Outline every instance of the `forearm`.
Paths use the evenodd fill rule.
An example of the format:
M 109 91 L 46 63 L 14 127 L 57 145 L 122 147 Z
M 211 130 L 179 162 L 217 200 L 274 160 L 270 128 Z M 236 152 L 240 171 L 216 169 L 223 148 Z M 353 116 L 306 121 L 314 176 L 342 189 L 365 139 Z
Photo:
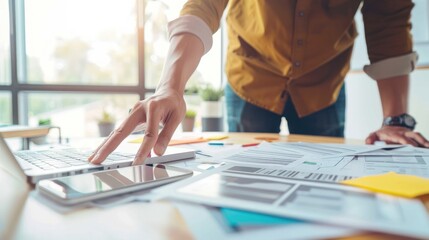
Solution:
M 204 48 L 203 44 L 199 38 L 192 34 L 187 33 L 183 33 L 175 36 L 171 39 L 170 45 L 162 76 L 156 90 L 160 90 L 167 88 L 174 89 L 183 94 L 185 87 L 186 83 L 197 67 L 199 63 L 201 58 L 204 54 Z
M 404 75 L 402 76 L 398 76 L 385 79 L 377 81 L 377 83 L 380 95 L 383 110 L 383 114 L 384 118 L 391 116 L 396 116 L 408 112 L 408 106 L 409 84 L 409 75 Z

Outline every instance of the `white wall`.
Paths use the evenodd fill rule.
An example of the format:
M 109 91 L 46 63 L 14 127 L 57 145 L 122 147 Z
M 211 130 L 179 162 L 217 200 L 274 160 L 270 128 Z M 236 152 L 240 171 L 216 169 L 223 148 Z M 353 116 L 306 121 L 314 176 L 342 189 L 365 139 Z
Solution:
M 376 83 L 365 74 L 363 72 L 359 72 L 365 64 L 369 64 L 365 39 L 364 28 L 362 20 L 362 16 L 359 11 L 355 17 L 356 22 L 359 34 L 355 42 L 351 65 L 352 69 L 357 70 L 349 73 L 346 79 L 346 92 L 347 100 L 345 137 L 349 138 L 364 139 L 371 132 L 379 128 L 382 123 L 382 108 Z M 417 122 L 416 130 L 422 133 L 429 139 L 429 69 L 421 69 L 414 71 L 411 75 L 411 83 L 409 105 L 409 113 L 416 118 Z M 414 43 L 414 50 L 418 52 L 419 56 L 418 65 L 429 66 L 429 1 L 425 0 L 413 0 L 416 5 L 412 12 L 412 31 Z
M 363 73 L 349 73 L 346 79 L 346 94 L 347 98 L 346 117 L 346 125 L 345 136 L 348 138 L 363 139 L 371 132 L 379 128 L 382 122 L 382 108 L 376 83 Z M 415 130 L 420 132 L 429 138 L 429 69 L 426 70 L 417 70 L 411 74 L 411 83 L 409 107 L 410 114 L 416 118 L 418 123 Z
M 424 70 L 420 70 L 416 71 L 411 75 L 412 77 L 410 95 L 410 103 L 409 107 L 411 115 L 412 115 L 416 118 L 418 123 L 416 127 L 416 131 L 423 133 L 429 139 L 429 68 Z M 424 54 L 429 54 L 428 52 Z

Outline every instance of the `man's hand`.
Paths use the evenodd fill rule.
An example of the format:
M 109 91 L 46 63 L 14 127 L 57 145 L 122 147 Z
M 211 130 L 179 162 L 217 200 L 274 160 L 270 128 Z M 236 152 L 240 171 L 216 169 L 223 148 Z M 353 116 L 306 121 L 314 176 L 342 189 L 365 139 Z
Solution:
M 184 94 L 172 89 L 161 89 L 152 96 L 136 104 L 128 116 L 118 129 L 114 130 L 88 159 L 91 163 L 96 164 L 102 163 L 110 153 L 114 151 L 123 140 L 140 124 L 146 123 L 146 127 L 144 139 L 137 153 L 133 163 L 134 165 L 143 164 L 153 148 L 157 155 L 163 155 L 171 138 L 176 129 L 184 117 L 186 109 L 185 102 L 182 95 Z M 158 134 L 160 123 L 164 126 L 160 133 Z
M 389 144 L 407 144 L 418 147 L 422 147 L 429 148 L 429 142 L 423 135 L 418 132 L 414 132 L 407 128 L 395 126 L 383 126 L 382 128 L 376 131 L 371 133 L 366 139 L 366 144 L 374 144 L 375 141 L 383 141 Z
M 196 35 L 189 33 L 182 33 L 173 36 L 171 40 L 169 49 L 161 78 L 154 95 L 136 104 L 127 118 L 118 129 L 112 132 L 88 159 L 91 163 L 98 164 L 104 161 L 109 154 L 116 149 L 119 144 L 138 126 L 145 123 L 146 127 L 144 139 L 135 157 L 133 164 L 143 164 L 153 148 L 156 155 L 162 155 L 165 151 L 170 140 L 176 129 L 184 117 L 186 110 L 186 105 L 183 96 L 185 85 L 188 80 L 197 67 L 200 60 L 204 53 L 204 46 L 202 42 Z M 163 124 L 163 128 L 159 134 L 159 124 Z

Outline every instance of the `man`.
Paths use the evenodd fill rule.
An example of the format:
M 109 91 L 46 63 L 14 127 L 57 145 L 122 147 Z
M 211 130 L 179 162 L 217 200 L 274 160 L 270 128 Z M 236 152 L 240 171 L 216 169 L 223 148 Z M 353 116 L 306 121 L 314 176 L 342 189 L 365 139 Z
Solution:
M 229 128 L 234 131 L 278 132 L 281 117 L 286 116 L 290 133 L 336 136 L 343 136 L 345 103 L 343 81 L 348 70 L 356 31 L 353 18 L 361 4 L 370 64 L 363 70 L 377 82 L 382 102 L 384 121 L 381 128 L 368 136 L 366 143 L 371 144 L 378 140 L 395 143 L 429 147 L 429 142 L 419 133 L 413 132 L 415 121 L 407 112 L 409 80 L 409 74 L 414 68 L 417 56 L 412 50 L 410 15 L 414 3 L 404 0 L 322 0 L 230 0 L 227 18 L 229 41 L 226 69 L 229 83 L 226 88 L 226 96 Z M 158 154 L 163 154 L 175 130 L 184 117 L 185 105 L 183 94 L 186 82 L 196 68 L 201 58 L 211 47 L 213 34 L 218 28 L 223 13 L 228 4 L 228 0 L 189 0 L 185 5 L 179 18 L 169 23 L 170 47 L 163 74 L 154 95 L 136 104 L 129 116 L 119 128 L 111 134 L 89 159 L 93 163 L 101 163 L 138 124 L 147 123 L 145 137 L 133 164 L 142 164 L 152 149 Z M 165 126 L 158 134 L 159 123 Z

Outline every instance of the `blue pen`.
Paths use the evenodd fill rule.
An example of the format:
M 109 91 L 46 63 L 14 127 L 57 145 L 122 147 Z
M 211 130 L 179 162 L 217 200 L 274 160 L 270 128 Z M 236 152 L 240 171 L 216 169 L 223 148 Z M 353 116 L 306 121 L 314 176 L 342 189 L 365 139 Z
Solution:
M 229 143 L 219 142 L 210 142 L 207 144 L 214 146 L 220 146 L 229 145 L 233 145 L 233 143 Z

